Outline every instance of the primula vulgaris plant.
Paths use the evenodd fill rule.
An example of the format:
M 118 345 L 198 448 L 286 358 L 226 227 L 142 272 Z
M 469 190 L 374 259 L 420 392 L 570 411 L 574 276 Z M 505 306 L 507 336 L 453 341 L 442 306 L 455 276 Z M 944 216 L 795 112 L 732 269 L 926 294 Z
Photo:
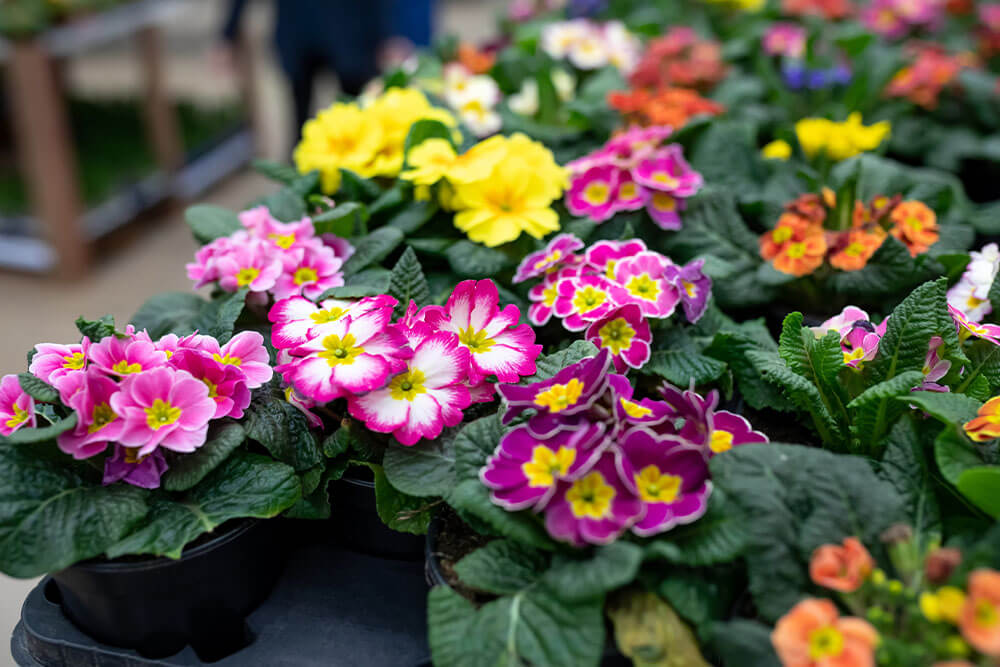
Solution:
M 292 467 L 248 451 L 244 426 L 254 390 L 264 391 L 273 373 L 261 333 L 244 331 L 222 342 L 209 334 L 165 335 L 157 339 L 131 325 L 119 333 L 108 318 L 98 321 L 78 321 L 83 339 L 73 344 L 37 344 L 27 373 L 0 378 L 0 477 L 0 536 L 0 570 L 16 576 L 35 576 L 91 557 L 136 554 L 179 556 L 187 543 L 231 519 L 272 517 L 295 504 L 302 492 Z

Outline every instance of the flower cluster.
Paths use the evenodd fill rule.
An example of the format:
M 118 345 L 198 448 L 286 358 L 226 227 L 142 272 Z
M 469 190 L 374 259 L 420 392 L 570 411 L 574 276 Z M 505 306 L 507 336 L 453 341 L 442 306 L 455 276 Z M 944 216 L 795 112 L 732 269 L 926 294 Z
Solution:
M 224 291 L 234 292 L 244 288 L 262 298 L 269 294 L 277 300 L 300 294 L 314 299 L 328 289 L 344 285 L 342 265 L 354 252 L 353 246 L 345 240 L 329 234 L 317 236 L 311 219 L 307 217 L 295 222 L 283 223 L 274 218 L 264 205 L 238 214 L 244 228 L 226 237 L 221 237 L 202 247 L 196 254 L 196 261 L 186 266 L 188 276 L 197 288 L 215 283 Z
M 653 126 L 645 128 L 633 127 L 613 137 L 601 148 L 567 165 L 572 177 L 570 187 L 566 195 L 566 204 L 572 214 L 603 222 L 620 211 L 633 211 L 645 208 L 654 221 L 663 229 L 674 230 L 682 228 L 680 212 L 685 207 L 685 200 L 695 195 L 704 183 L 701 175 L 693 170 L 684 158 L 683 149 L 679 144 L 662 145 L 672 132 L 668 126 Z
M 889 135 L 891 128 L 889 121 L 882 121 L 869 126 L 863 126 L 861 114 L 855 112 L 848 115 L 847 121 L 837 122 L 822 118 L 805 118 L 796 123 L 795 130 L 798 141 L 805 154 L 810 158 L 822 154 L 834 161 L 840 161 L 877 148 Z
M 818 667 L 825 665 L 924 664 L 970 666 L 981 657 L 997 659 L 1000 652 L 1000 572 L 985 568 L 974 569 L 966 578 L 964 589 L 948 581 L 963 557 L 956 549 L 936 548 L 922 557 L 922 572 L 918 572 L 921 562 L 896 568 L 904 572 L 902 579 L 889 579 L 857 537 L 848 537 L 839 544 L 824 544 L 812 553 L 809 570 L 813 584 L 838 593 L 847 607 L 868 618 L 841 617 L 833 600 L 810 597 L 801 601 L 778 621 L 770 638 L 782 665 Z M 912 547 L 912 531 L 906 526 L 895 526 L 882 538 L 887 541 L 890 558 L 901 547 Z M 898 531 L 902 540 L 893 541 Z
M 550 150 L 519 132 L 509 137 L 497 135 L 475 145 L 459 156 L 450 142 L 440 138 L 427 139 L 412 149 L 408 157 L 409 169 L 400 176 L 418 186 L 437 186 L 442 205 L 457 212 L 453 223 L 472 240 L 492 247 L 516 240 L 523 232 L 538 239 L 560 228 L 558 215 L 551 207 L 552 202 L 561 196 L 567 181 L 566 171 L 556 163 Z
M 479 476 L 490 490 L 493 502 L 509 511 L 530 510 L 544 512 L 546 529 L 553 538 L 575 545 L 611 543 L 627 529 L 640 536 L 651 536 L 694 521 L 704 514 L 712 488 L 707 463 L 708 459 L 737 445 L 768 440 L 739 415 L 715 409 L 718 397 L 714 391 L 707 397 L 665 385 L 661 388 L 662 400 L 635 399 L 632 386 L 625 376 L 610 372 L 610 356 L 606 350 L 565 368 L 550 379 L 524 386 L 503 384 L 499 389 L 506 405 L 504 424 L 527 411 L 534 411 L 529 420 L 506 433 Z
M 706 310 L 712 282 L 702 271 L 703 260 L 696 260 L 684 266 L 677 265 L 659 253 L 649 251 L 642 240 L 596 242 L 581 255 L 575 252 L 583 247 L 583 243 L 571 234 L 561 234 L 553 239 L 544 250 L 528 255 L 520 264 L 514 278 L 515 283 L 539 277 L 543 280 L 531 288 L 528 295 L 532 302 L 528 315 L 530 322 L 543 326 L 555 314 L 569 331 L 585 331 L 585 338 L 599 347 L 610 350 L 617 370 L 622 373 L 627 367 L 640 368 L 650 359 L 652 336 L 649 319 L 668 319 L 681 304 L 688 321 L 696 322 Z
M 672 86 L 702 90 L 710 90 L 724 78 L 727 70 L 722 58 L 720 45 L 717 41 L 701 39 L 691 27 L 672 27 L 665 35 L 648 43 L 641 59 L 628 79 L 633 88 L 648 88 L 657 89 Z
M 960 279 L 948 292 L 947 297 L 949 305 L 962 312 L 969 321 L 979 322 L 994 310 L 989 299 L 989 292 L 1000 268 L 1000 250 L 995 242 L 985 246 L 979 251 L 970 251 L 970 261 Z
M 104 461 L 104 484 L 120 481 L 144 488 L 157 488 L 169 462 L 164 451 L 180 454 L 193 452 L 205 443 L 209 422 L 226 417 L 241 418 L 250 401 L 250 391 L 270 380 L 272 371 L 261 334 L 243 331 L 224 344 L 209 336 L 194 334 L 183 338 L 170 334 L 154 342 L 146 332 L 129 326 L 124 334 L 115 334 L 94 342 L 85 337 L 80 344 L 37 344 L 28 372 L 57 389 L 61 403 L 77 414 L 76 426 L 58 435 L 58 448 L 77 459 L 87 459 L 103 454 L 111 444 L 113 451 Z M 0 434 L 8 435 L 22 428 L 36 427 L 37 416 L 33 399 L 21 389 L 17 376 L 9 375 L 0 379 Z
M 456 120 L 449 111 L 432 106 L 420 90 L 409 88 L 391 88 L 363 107 L 355 103 L 336 103 L 321 112 L 303 126 L 301 140 L 294 150 L 293 159 L 299 171 L 303 173 L 316 170 L 320 173 L 322 189 L 330 195 L 338 190 L 341 182 L 341 169 L 347 169 L 365 178 L 380 176 L 396 177 L 403 168 L 405 141 L 412 125 L 421 119 L 437 120 L 450 127 L 456 126 Z
M 939 27 L 944 18 L 945 3 L 940 0 L 873 0 L 860 11 L 860 19 L 869 30 L 890 39 L 897 39 L 917 30 L 931 31 Z
M 769 26 L 762 37 L 761 45 L 767 55 L 785 57 L 793 59 L 800 59 L 805 55 L 806 43 L 808 35 L 805 28 L 795 23 L 787 22 L 776 22 Z
M 819 16 L 832 21 L 846 18 L 854 13 L 854 6 L 850 0 L 781 0 L 781 12 L 787 16 Z
M 641 47 L 640 41 L 621 22 L 615 21 L 600 23 L 582 18 L 550 23 L 544 27 L 541 37 L 541 49 L 550 57 L 557 60 L 568 59 L 571 64 L 581 70 L 594 70 L 611 65 L 625 73 L 631 72 L 636 65 Z
M 626 92 L 609 92 L 607 100 L 609 105 L 624 115 L 627 122 L 642 125 L 655 125 L 682 128 L 694 117 L 707 115 L 712 116 L 723 113 L 725 109 L 721 104 L 703 97 L 696 91 L 685 88 L 669 87 L 653 91 L 643 88 L 632 89 Z
M 327 299 L 318 304 L 298 296 L 278 302 L 271 308 L 272 343 L 279 351 L 278 371 L 293 391 L 289 394 L 296 406 L 308 411 L 313 405 L 346 398 L 349 412 L 370 430 L 393 434 L 400 443 L 414 446 L 421 438 L 434 439 L 444 427 L 458 425 L 470 403 L 492 400 L 494 392 L 493 376 L 500 382 L 515 382 L 535 372 L 535 361 L 541 350 L 529 325 L 519 325 L 520 311 L 515 305 L 500 307 L 497 287 L 491 280 L 460 282 L 444 306 L 427 306 L 418 310 L 412 302 L 405 315 L 396 322 L 391 322 L 397 300 L 385 295 L 354 300 Z
M 917 200 L 902 201 L 900 196 L 889 197 L 878 195 L 867 206 L 856 200 L 850 229 L 832 230 L 824 228 L 824 223 L 830 219 L 836 202 L 832 192 L 825 189 L 822 195 L 806 194 L 789 203 L 773 229 L 760 236 L 760 255 L 778 271 L 796 276 L 803 276 L 813 273 L 827 261 L 834 268 L 844 271 L 855 271 L 863 268 L 889 235 L 902 242 L 913 257 L 925 252 L 940 238 L 935 212 Z
M 974 60 L 970 54 L 949 55 L 945 49 L 935 45 L 922 45 L 909 49 L 913 62 L 896 73 L 886 89 L 886 96 L 904 98 L 930 111 L 936 108 L 941 92 L 955 81 L 961 70 L 974 64 Z
M 458 116 L 459 120 L 479 138 L 496 133 L 501 128 L 502 120 L 496 108 L 502 97 L 500 89 L 494 79 L 486 74 L 475 73 L 461 62 L 453 62 L 445 66 L 443 74 L 443 94 L 445 102 Z

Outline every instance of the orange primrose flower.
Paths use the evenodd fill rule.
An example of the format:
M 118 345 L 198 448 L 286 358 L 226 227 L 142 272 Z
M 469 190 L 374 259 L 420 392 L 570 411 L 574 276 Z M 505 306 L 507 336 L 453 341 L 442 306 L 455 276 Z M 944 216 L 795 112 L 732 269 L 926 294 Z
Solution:
M 774 228 L 761 236 L 759 241 L 761 256 L 767 261 L 771 261 L 778 255 L 785 244 L 791 241 L 800 241 L 813 234 L 820 233 L 821 229 L 816 225 L 812 224 L 808 219 L 790 211 L 782 214 Z
M 792 240 L 784 244 L 773 262 L 774 269 L 799 277 L 807 275 L 813 272 L 822 265 L 827 251 L 827 245 L 823 233 L 814 233 L 801 240 Z
M 830 257 L 830 264 L 834 267 L 844 271 L 855 271 L 864 268 L 868 261 L 883 243 L 885 235 L 857 230 L 847 232 L 847 243 L 839 250 Z
M 812 554 L 809 568 L 811 580 L 819 586 L 845 593 L 855 592 L 874 570 L 875 562 L 863 544 L 855 537 L 848 537 L 843 540 L 842 546 L 828 544 L 818 547 Z
M 963 425 L 963 429 L 969 438 L 977 442 L 984 442 L 1000 437 L 1000 395 L 990 399 L 978 409 L 977 416 Z
M 911 256 L 916 256 L 926 251 L 939 239 L 938 226 L 935 213 L 925 203 L 910 200 L 899 203 L 890 214 L 890 219 L 894 225 L 890 233 L 905 244 L 910 252 Z
M 1000 572 L 989 569 L 977 569 L 971 573 L 968 579 L 968 593 L 959 618 L 959 628 L 963 636 L 970 645 L 982 653 L 993 658 L 1000 657 Z
M 480 50 L 470 43 L 462 42 L 459 46 L 457 52 L 457 57 L 460 63 L 474 74 L 485 74 L 493 67 L 496 58 L 495 54 Z
M 822 195 L 814 193 L 808 193 L 800 196 L 791 202 L 785 205 L 785 210 L 795 213 L 813 223 L 819 225 L 823 224 L 827 215 L 827 205 Z
M 879 635 L 869 623 L 861 619 L 852 617 L 840 618 L 837 608 L 830 600 L 810 598 L 800 602 L 778 621 L 771 635 L 771 641 L 780 660 L 785 667 L 875 667 L 875 649 L 879 641 Z

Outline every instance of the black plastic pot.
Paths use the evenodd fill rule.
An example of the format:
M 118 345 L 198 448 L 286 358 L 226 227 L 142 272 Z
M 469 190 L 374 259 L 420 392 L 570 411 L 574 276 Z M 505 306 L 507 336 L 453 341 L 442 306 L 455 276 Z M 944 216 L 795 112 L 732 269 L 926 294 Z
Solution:
M 334 543 L 353 551 L 383 558 L 412 561 L 421 561 L 424 557 L 424 537 L 392 530 L 383 523 L 376 510 L 375 487 L 369 468 L 363 467 L 352 467 L 345 473 L 344 477 L 330 485 L 330 494 L 332 509 L 330 536 Z
M 132 561 L 84 562 L 52 575 L 63 612 L 83 631 L 103 643 L 137 650 L 141 655 L 154 658 L 174 654 L 189 644 L 202 656 L 226 655 L 247 642 L 244 619 L 267 598 L 281 573 L 287 553 L 279 521 L 246 521 L 237 524 L 209 541 L 187 550 L 179 561 L 162 558 Z

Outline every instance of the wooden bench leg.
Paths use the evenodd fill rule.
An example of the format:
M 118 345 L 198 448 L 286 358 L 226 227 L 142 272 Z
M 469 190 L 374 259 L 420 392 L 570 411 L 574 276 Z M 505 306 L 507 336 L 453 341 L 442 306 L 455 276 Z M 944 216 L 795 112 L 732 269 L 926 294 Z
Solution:
M 171 173 L 183 165 L 184 149 L 177 114 L 168 91 L 164 66 L 162 33 L 155 27 L 146 27 L 139 31 L 137 38 L 144 72 L 145 94 L 144 104 L 148 137 L 152 147 L 158 166 L 166 172 Z
M 65 99 L 53 63 L 45 50 L 37 42 L 15 42 L 7 68 L 9 99 L 12 106 L 15 137 L 22 166 L 35 212 L 58 256 L 58 275 L 73 279 L 84 274 L 88 267 L 90 248 L 82 226 L 83 207 L 80 194 L 73 138 L 69 125 Z

